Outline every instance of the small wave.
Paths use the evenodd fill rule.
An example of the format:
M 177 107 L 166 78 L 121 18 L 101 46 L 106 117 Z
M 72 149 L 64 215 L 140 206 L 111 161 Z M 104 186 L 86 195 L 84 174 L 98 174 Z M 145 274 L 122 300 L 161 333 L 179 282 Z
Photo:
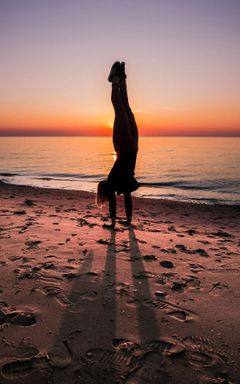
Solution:
M 0 173 L 0 176 L 7 177 L 11 177 L 18 176 L 18 174 L 14 173 Z
M 193 184 L 180 181 L 174 181 L 170 182 L 156 182 L 152 183 L 144 182 L 140 182 L 140 184 L 142 187 L 155 188 L 168 187 L 172 187 L 181 189 L 192 190 L 209 190 L 209 186 L 205 186 L 200 184 L 199 185 L 195 185 Z
M 170 194 L 143 194 L 142 197 L 147 198 L 165 200 L 169 200 L 185 202 L 190 203 L 200 204 L 215 205 L 227 205 L 232 206 L 238 209 L 240 209 L 240 204 L 239 200 L 227 200 L 219 198 L 211 198 L 191 197 L 181 196 L 174 194 L 168 193 Z
M 46 180 L 50 180 L 54 179 L 56 180 L 59 178 L 64 178 L 64 179 L 68 178 L 70 180 L 77 178 L 75 179 L 94 179 L 103 177 L 105 175 L 99 174 L 81 174 L 63 173 L 49 173 L 36 177 L 39 179 Z
M 236 195 L 240 194 L 240 184 L 238 180 L 216 180 L 212 181 L 199 181 L 198 183 L 194 183 L 185 181 L 179 181 L 159 182 L 155 182 L 151 183 L 147 182 L 140 182 L 141 187 L 155 188 L 159 188 L 170 187 L 179 189 L 183 190 L 202 191 L 214 191 L 224 193 L 229 193 L 231 188 Z
M 162 187 L 175 186 L 175 187 L 180 184 L 182 183 L 180 182 L 152 182 L 154 183 L 146 182 L 140 182 L 140 185 L 143 187 L 148 187 L 153 188 L 158 187 Z

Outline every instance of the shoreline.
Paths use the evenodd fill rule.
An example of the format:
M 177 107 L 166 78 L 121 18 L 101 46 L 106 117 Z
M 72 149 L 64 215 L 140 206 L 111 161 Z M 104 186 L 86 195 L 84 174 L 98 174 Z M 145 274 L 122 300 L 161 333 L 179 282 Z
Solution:
M 212 203 L 192 201 L 182 201 L 169 198 L 147 197 L 143 197 L 132 194 L 132 200 L 140 200 L 147 201 L 151 204 L 158 202 L 162 204 L 167 203 L 183 205 L 186 205 L 202 207 L 228 207 L 236 209 L 240 209 L 240 204 L 222 203 L 216 203 L 212 202 Z M 49 191 L 53 191 L 61 193 L 61 192 L 73 194 L 79 194 L 79 196 L 86 194 L 95 198 L 97 192 L 93 192 L 82 190 L 70 189 L 46 187 L 34 186 L 22 184 L 16 184 L 0 180 L 0 185 L 6 186 L 19 188 L 20 189 L 24 188 L 28 189 L 28 188 L 45 191 L 45 192 Z M 122 197 L 120 195 L 120 200 Z
M 96 207 L 94 194 L 89 192 L 39 188 L 0 183 L 0 346 L 0 381 L 4 384 L 13 383 L 36 384 L 68 382 L 99 384 L 126 384 L 163 382 L 169 384 L 216 384 L 220 383 L 237 384 L 240 374 L 239 302 L 240 298 L 240 224 L 239 207 L 217 205 L 213 206 L 133 197 L 134 213 L 132 226 L 127 227 L 117 222 L 115 231 L 101 227 L 109 219 L 107 206 L 101 210 Z M 119 196 L 117 210 L 119 220 L 125 215 L 123 198 Z

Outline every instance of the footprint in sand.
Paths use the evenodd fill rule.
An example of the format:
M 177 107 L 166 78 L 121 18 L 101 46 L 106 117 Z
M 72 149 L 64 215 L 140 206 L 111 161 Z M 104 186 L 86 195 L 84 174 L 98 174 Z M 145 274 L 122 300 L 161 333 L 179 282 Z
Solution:
M 152 261 L 156 261 L 157 259 L 158 258 L 154 255 L 150 254 L 151 255 L 144 255 L 143 257 L 144 261 L 151 262 Z
M 171 261 L 167 260 L 162 260 L 162 262 L 161 260 L 159 264 L 163 267 L 166 268 L 174 268 L 175 266 Z
M 154 300 L 154 302 L 155 308 L 164 310 L 167 314 L 169 316 L 176 320 L 184 322 L 191 321 L 195 320 L 198 316 L 193 312 L 165 300 L 161 299 L 157 300 Z
M 160 353 L 164 355 L 165 356 L 173 357 L 178 355 L 185 351 L 185 347 L 183 343 L 180 341 L 176 339 L 169 337 L 163 337 L 159 340 L 156 340 L 144 343 L 142 346 L 143 350 L 147 352 L 151 352 L 152 351 Z
M 156 299 L 142 298 L 137 298 L 131 293 L 127 289 L 121 288 L 118 292 L 118 294 L 126 299 L 126 303 L 127 305 L 136 307 L 143 306 L 153 309 L 158 309 L 164 311 L 169 316 L 176 320 L 183 322 L 193 321 L 197 319 L 197 314 L 194 312 L 170 302 L 165 299 L 165 293 L 160 291 L 160 294 L 155 293 Z
M 194 276 L 189 276 L 186 280 L 186 287 L 188 288 L 192 288 L 199 289 L 201 286 L 201 281 L 197 278 Z
M 25 312 L 15 311 L 17 312 L 5 313 L 0 310 L 0 325 L 8 323 L 9 324 L 11 324 L 21 326 L 30 326 L 36 324 L 36 322 L 37 322 L 35 317 L 34 314 Z
M 32 313 L 16 312 L 15 313 L 9 314 L 5 316 L 5 322 L 7 322 L 11 324 L 22 326 L 28 326 L 36 324 L 36 322 L 37 322 L 35 317 Z
M 95 384 L 97 383 L 112 384 L 116 382 L 123 383 L 128 375 L 141 366 L 141 357 L 135 353 L 135 347 L 137 344 L 124 342 L 126 340 L 121 340 L 116 349 L 111 350 L 97 349 L 93 349 L 87 352 L 81 360 L 80 364 L 77 370 L 78 382 L 80 384 Z
M 160 340 L 152 341 L 143 344 L 139 347 L 141 354 L 140 367 L 135 369 L 133 372 L 128 374 L 127 379 L 124 383 L 129 384 L 157 384 L 162 383 L 166 384 L 175 383 L 179 383 L 179 375 L 177 372 L 184 374 L 182 371 L 182 365 L 188 367 L 187 377 L 181 382 L 192 382 L 190 378 L 196 377 L 196 372 L 198 373 L 199 383 L 204 384 L 211 384 L 230 383 L 226 367 L 221 355 L 216 351 L 209 340 L 194 336 L 189 336 L 182 341 L 170 338 L 164 338 Z M 188 376 L 191 381 L 186 381 Z M 206 374 L 212 376 L 207 378 Z
M 63 369 L 67 367 L 72 363 L 73 357 L 72 351 L 67 341 L 63 339 L 63 342 L 54 346 L 46 355 L 39 353 L 31 358 L 19 359 L 14 360 L 4 364 L 1 370 L 1 375 L 5 378 L 14 380 L 23 378 L 30 375 L 35 371 L 44 369 L 48 369 L 52 367 L 60 369 Z
M 58 301 L 61 304 L 65 306 L 70 305 L 71 303 L 67 296 L 66 296 L 64 292 L 61 288 L 57 286 L 52 286 L 52 285 L 50 286 L 44 286 L 42 290 L 44 294 L 48 297 L 55 297 Z
M 35 371 L 40 369 L 45 368 L 48 366 L 48 358 L 45 356 L 38 355 L 31 358 L 23 359 L 19 359 L 9 362 L 4 365 L 3 366 L 1 370 L 1 375 L 6 378 L 14 380 L 23 378 L 29 375 Z
M 28 249 L 37 248 L 40 243 L 41 245 L 42 241 L 38 240 L 27 240 L 25 243 Z
M 171 338 L 162 338 L 161 340 L 151 341 L 141 345 L 124 339 L 112 339 L 113 350 L 95 349 L 89 350 L 82 359 L 76 373 L 80 384 L 86 383 L 91 384 L 101 383 L 108 384 L 116 383 L 135 384 L 149 384 L 160 383 L 160 379 L 166 384 L 168 383 L 168 373 L 164 366 L 165 360 L 180 354 L 185 350 L 185 346 L 180 342 Z
M 213 283 L 211 288 L 208 293 L 212 294 L 213 295 L 219 295 L 221 291 L 227 289 L 228 287 L 228 285 L 220 282 L 217 282 Z
M 201 368 L 212 368 L 212 371 L 217 371 L 215 372 L 226 374 L 226 369 L 225 364 L 221 354 L 216 351 L 212 343 L 207 339 L 201 337 L 195 336 L 189 336 L 185 337 L 183 341 L 186 349 L 186 354 L 189 361 L 191 365 Z
M 168 372 L 164 369 L 164 365 L 165 359 L 161 354 L 154 352 L 149 352 L 145 354 L 142 367 L 137 370 L 137 371 L 132 373 L 127 379 L 125 383 L 128 384 L 150 384 L 164 382 L 162 383 L 169 384 L 169 376 Z
M 77 292 L 77 295 L 72 295 L 71 300 L 72 298 L 72 300 L 69 307 L 69 312 L 74 313 L 84 313 L 82 312 L 86 311 L 87 305 L 92 301 L 96 300 L 97 298 L 97 292 L 95 291 L 84 291 L 82 292 Z

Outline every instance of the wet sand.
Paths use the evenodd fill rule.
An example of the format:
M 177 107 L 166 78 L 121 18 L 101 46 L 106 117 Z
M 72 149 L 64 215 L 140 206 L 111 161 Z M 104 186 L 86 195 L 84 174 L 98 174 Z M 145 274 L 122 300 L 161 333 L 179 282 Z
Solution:
M 95 195 L 87 192 L 69 191 L 16 186 L 0 183 L 0 383 L 47 383 L 112 384 L 116 383 L 137 384 L 221 384 L 240 383 L 240 341 L 239 323 L 240 307 L 240 252 L 240 207 L 200 205 L 138 198 L 134 198 L 134 218 L 132 227 L 125 227 L 117 222 L 116 231 L 102 228 L 107 219 L 107 208 L 100 210 L 95 206 Z M 124 218 L 123 201 L 118 198 L 118 219 Z

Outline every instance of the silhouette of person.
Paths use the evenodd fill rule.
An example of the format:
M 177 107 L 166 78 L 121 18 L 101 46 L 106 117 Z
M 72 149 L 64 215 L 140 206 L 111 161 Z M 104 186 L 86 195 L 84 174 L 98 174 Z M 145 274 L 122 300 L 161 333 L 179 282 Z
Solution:
M 116 154 L 116 159 L 112 168 L 106 180 L 99 182 L 97 194 L 97 202 L 100 207 L 105 201 L 109 201 L 109 208 L 111 224 L 106 226 L 111 228 L 115 228 L 116 214 L 116 195 L 124 194 L 125 208 L 127 220 L 122 224 L 130 225 L 132 218 L 132 203 L 131 192 L 135 191 L 140 186 L 134 176 L 138 147 L 138 130 L 134 115 L 129 105 L 126 82 L 125 63 L 117 61 L 113 65 L 107 80 L 112 83 L 112 88 L 111 99 L 115 114 L 113 129 L 113 143 Z

